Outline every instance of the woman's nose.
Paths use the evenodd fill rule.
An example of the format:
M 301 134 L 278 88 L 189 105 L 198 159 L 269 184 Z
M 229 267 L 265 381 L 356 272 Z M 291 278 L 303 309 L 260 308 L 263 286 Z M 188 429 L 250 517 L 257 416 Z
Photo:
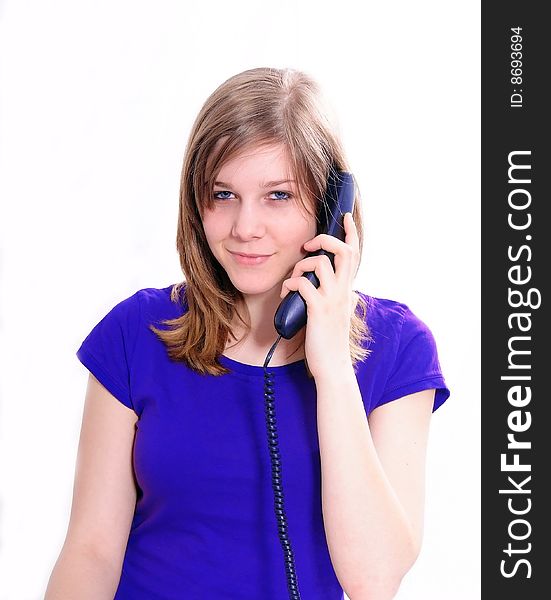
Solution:
M 244 202 L 240 205 L 235 214 L 232 232 L 234 236 L 242 239 L 246 239 L 264 236 L 265 228 L 264 216 L 261 210 L 256 206 Z

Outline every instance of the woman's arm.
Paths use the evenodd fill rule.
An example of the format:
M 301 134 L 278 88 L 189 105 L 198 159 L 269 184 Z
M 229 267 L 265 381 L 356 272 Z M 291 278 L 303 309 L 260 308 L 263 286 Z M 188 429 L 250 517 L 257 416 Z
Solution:
M 421 547 L 423 524 L 426 449 L 435 390 L 427 390 L 406 396 L 378 407 L 367 418 L 357 380 L 352 368 L 347 365 L 338 373 L 316 378 L 318 432 L 321 458 L 323 519 L 331 560 L 340 583 L 351 600 L 389 600 L 395 596 L 402 578 L 415 562 Z
M 136 502 L 136 492 L 132 464 L 132 453 L 137 415 L 119 401 L 90 373 L 88 380 L 76 465 L 72 507 L 66 539 L 49 581 L 44 600 L 113 600 L 121 574 L 122 565 Z
M 117 565 L 97 554 L 93 550 L 66 543 L 63 547 L 51 574 L 45 594 L 45 600 L 70 600 L 74 599 L 85 600 L 113 600 L 119 581 L 121 572 Z

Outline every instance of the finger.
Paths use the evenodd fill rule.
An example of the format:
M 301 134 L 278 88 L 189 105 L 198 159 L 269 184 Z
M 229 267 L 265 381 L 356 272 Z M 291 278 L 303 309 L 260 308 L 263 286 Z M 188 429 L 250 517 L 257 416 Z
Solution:
M 323 249 L 335 254 L 342 248 L 343 242 L 337 238 L 328 234 L 322 233 L 313 238 L 309 240 L 303 245 L 304 249 L 308 252 L 314 252 L 320 249 Z
M 357 250 L 359 254 L 359 238 L 356 225 L 351 212 L 347 212 L 344 217 L 345 239 L 346 244 Z
M 345 242 L 348 247 L 352 249 L 352 256 L 349 265 L 350 270 L 348 274 L 347 280 L 352 281 L 354 278 L 358 269 L 360 258 L 360 249 L 359 238 L 356 225 L 351 212 L 347 212 L 344 217 L 345 237 Z
M 321 248 L 326 251 L 330 252 L 334 254 L 334 260 L 336 275 L 338 280 L 350 281 L 353 277 L 357 268 L 359 252 L 354 249 L 349 245 L 335 237 L 325 234 L 321 234 L 304 244 L 305 249 L 310 252 L 315 251 Z
M 329 257 L 324 254 L 304 258 L 296 263 L 291 276 L 296 277 L 301 275 L 305 272 L 315 271 L 316 267 L 325 271 L 329 268 L 332 272 L 333 270 Z
M 345 237 L 344 242 L 333 236 L 323 233 L 318 235 L 305 243 L 303 247 L 306 251 L 311 252 L 315 251 L 321 248 L 330 252 L 337 254 L 343 243 L 350 246 L 354 249 L 359 252 L 359 237 L 357 231 L 356 225 L 353 218 L 352 213 L 348 212 L 343 214 L 343 226 L 345 233 Z
M 290 291 L 298 291 L 308 306 L 312 307 L 316 299 L 317 290 L 313 284 L 305 277 L 298 277 L 296 278 L 288 279 L 283 283 L 284 289 L 282 292 L 282 297 L 286 295 Z
M 295 266 L 292 273 L 291 278 L 305 279 L 301 274 L 308 272 L 314 272 L 319 280 L 320 284 L 324 291 L 329 291 L 333 289 L 336 284 L 336 275 L 331 264 L 329 257 L 325 255 L 318 255 L 320 256 L 308 257 L 298 262 Z M 285 279 L 282 283 L 282 290 L 280 294 L 282 298 L 286 293 L 284 284 L 289 280 Z

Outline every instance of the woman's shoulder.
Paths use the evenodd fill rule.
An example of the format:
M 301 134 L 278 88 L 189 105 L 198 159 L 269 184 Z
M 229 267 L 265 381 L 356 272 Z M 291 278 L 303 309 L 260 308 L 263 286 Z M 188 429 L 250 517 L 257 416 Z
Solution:
M 370 326 L 392 327 L 401 326 L 406 317 L 411 317 L 412 313 L 408 305 L 403 302 L 394 299 L 372 296 L 360 290 L 354 290 L 359 296 L 363 298 L 366 308 L 366 318 Z
M 181 315 L 187 308 L 184 295 L 185 283 L 177 283 L 162 287 L 147 287 L 139 289 L 135 294 L 139 301 L 141 308 L 142 316 L 148 320 L 165 319 L 175 318 Z
M 433 337 L 431 331 L 426 323 L 405 302 L 387 298 L 373 296 L 359 290 L 354 290 L 365 300 L 366 308 L 365 318 L 372 338 L 391 340 L 396 344 L 404 344 L 414 338 L 424 337 L 432 343 Z

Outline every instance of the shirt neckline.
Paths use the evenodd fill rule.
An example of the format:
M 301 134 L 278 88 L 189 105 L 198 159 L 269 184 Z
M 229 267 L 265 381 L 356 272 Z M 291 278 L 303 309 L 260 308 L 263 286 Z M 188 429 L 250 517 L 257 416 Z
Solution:
M 220 363 L 234 371 L 248 375 L 262 377 L 264 377 L 264 367 L 262 366 L 248 364 L 239 362 L 222 354 L 218 358 Z M 301 359 L 284 365 L 274 366 L 268 365 L 268 372 L 272 372 L 276 375 L 289 374 L 296 373 L 302 371 L 306 372 L 305 360 Z

